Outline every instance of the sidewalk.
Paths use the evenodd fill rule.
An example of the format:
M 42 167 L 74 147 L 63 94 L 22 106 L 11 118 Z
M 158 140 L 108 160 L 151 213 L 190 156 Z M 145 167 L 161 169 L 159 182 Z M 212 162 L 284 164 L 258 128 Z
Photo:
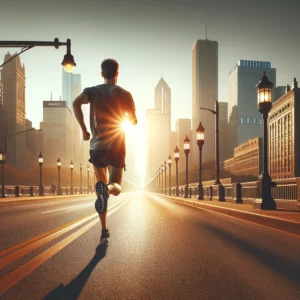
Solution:
M 212 211 L 233 217 L 258 224 L 262 225 L 293 234 L 300 237 L 300 210 L 288 210 L 284 208 L 284 205 L 281 206 L 280 203 L 277 203 L 277 210 L 273 211 L 266 210 L 254 209 L 252 204 L 237 204 L 230 202 L 223 202 L 204 200 L 198 200 L 195 198 L 186 198 L 166 195 L 158 194 L 161 196 L 173 201 L 179 202 L 188 205 L 194 206 L 200 209 L 208 210 Z
M 89 194 L 85 194 L 63 195 L 57 195 L 37 196 L 23 196 L 17 197 L 11 196 L 13 197 L 0 198 L 0 205 L 11 204 L 21 204 L 32 203 L 37 201 L 50 200 L 55 200 L 59 201 L 60 200 L 64 200 L 72 198 L 76 198 L 85 197 L 95 196 L 94 192 Z

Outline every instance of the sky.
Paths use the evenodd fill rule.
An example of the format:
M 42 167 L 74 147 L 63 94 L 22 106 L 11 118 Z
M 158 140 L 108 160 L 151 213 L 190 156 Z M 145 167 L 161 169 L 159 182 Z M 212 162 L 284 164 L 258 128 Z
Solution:
M 277 70 L 277 85 L 291 84 L 294 77 L 300 78 L 299 36 L 300 20 L 299 16 L 300 4 L 298 0 L 257 1 L 195 0 L 126 0 L 103 1 L 99 0 L 54 0 L 50 1 L 38 0 L 23 0 L 7 1 L 1 0 L 0 19 L 1 40 L 26 40 L 51 41 L 57 37 L 61 41 L 72 40 L 72 53 L 77 64 L 74 73 L 81 73 L 83 88 L 101 83 L 100 66 L 104 58 L 115 58 L 120 64 L 118 84 L 131 92 L 134 97 L 139 118 L 144 118 L 146 109 L 154 107 L 154 89 L 162 74 L 172 91 L 172 128 L 175 129 L 175 123 L 178 118 L 191 118 L 192 96 L 192 47 L 197 39 L 205 39 L 205 29 L 206 23 L 208 28 L 208 39 L 218 41 L 219 49 L 218 101 L 228 101 L 228 74 L 240 59 L 270 61 Z M 42 100 L 49 100 L 52 91 L 53 101 L 62 95 L 62 81 L 61 62 L 66 51 L 65 46 L 58 49 L 51 47 L 37 47 L 23 53 L 20 57 L 26 68 L 26 117 L 33 121 L 33 126 L 39 127 L 39 123 L 42 119 Z M 12 53 L 20 49 L 10 49 L 0 48 L 0 62 L 8 50 Z

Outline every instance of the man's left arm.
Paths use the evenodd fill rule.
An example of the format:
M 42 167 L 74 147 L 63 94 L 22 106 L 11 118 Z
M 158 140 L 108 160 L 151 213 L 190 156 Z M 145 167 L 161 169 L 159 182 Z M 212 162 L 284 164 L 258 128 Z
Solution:
M 75 114 L 75 116 L 82 130 L 83 134 L 83 140 L 87 141 L 88 140 L 90 139 L 90 133 L 88 132 L 86 127 L 84 121 L 83 113 L 81 107 L 82 104 L 88 104 L 89 102 L 88 95 L 84 93 L 81 93 L 73 102 L 73 110 Z

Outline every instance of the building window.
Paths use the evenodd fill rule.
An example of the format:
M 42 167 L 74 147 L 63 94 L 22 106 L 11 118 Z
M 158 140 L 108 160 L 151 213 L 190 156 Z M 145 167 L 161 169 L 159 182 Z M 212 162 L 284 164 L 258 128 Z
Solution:
M 257 123 L 257 119 L 255 118 L 253 118 L 253 123 L 252 124 L 256 125 Z
M 259 119 L 259 125 L 262 125 L 263 121 L 262 119 Z
M 244 124 L 244 118 L 242 116 L 240 119 L 240 124 Z
M 250 118 L 247 118 L 247 124 L 250 124 Z

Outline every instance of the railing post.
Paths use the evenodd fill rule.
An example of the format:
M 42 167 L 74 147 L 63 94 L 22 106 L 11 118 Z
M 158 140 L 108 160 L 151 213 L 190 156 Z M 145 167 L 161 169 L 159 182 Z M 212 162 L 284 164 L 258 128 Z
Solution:
M 242 193 L 242 188 L 240 183 L 234 183 L 233 186 L 233 201 L 236 203 L 241 203 L 239 204 L 243 203 L 242 198 L 241 191 Z
M 192 190 L 190 186 L 189 191 L 189 198 L 191 198 L 191 196 Z
M 66 187 L 66 195 L 68 195 L 68 187 Z
M 211 185 L 209 188 L 209 200 L 212 201 L 213 195 L 213 188 Z
M 223 202 L 225 201 L 225 193 L 224 186 L 221 184 L 219 184 L 218 187 L 218 201 Z
M 19 197 L 20 195 L 20 186 L 15 186 L 15 197 Z
M 29 190 L 30 196 L 35 196 L 34 191 L 34 187 L 32 186 L 30 186 Z
M 300 178 L 296 178 L 297 192 L 297 201 L 300 201 Z

